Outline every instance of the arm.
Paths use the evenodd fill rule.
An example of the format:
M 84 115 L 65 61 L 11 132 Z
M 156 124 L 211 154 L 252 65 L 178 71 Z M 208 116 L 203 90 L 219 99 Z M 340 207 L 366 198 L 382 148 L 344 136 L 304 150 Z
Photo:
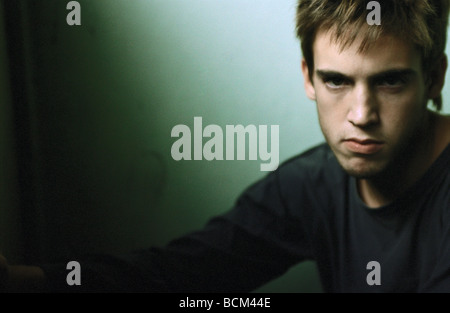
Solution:
M 186 235 L 173 241 L 163 248 L 155 247 L 122 255 L 105 255 L 89 256 L 81 259 L 73 258 L 81 264 L 81 286 L 67 286 L 65 264 L 55 265 L 43 265 L 44 272 L 48 278 L 50 291 L 75 291 L 90 292 L 94 291 L 123 292 L 248 292 L 281 275 L 297 262 L 310 255 L 309 241 L 305 238 L 304 229 L 289 216 L 282 202 L 276 173 L 271 175 L 250 187 L 239 199 L 233 209 L 224 215 L 213 218 L 203 229 Z
M 313 255 L 312 248 L 301 217 L 293 217 L 282 195 L 279 172 L 274 172 L 249 188 L 241 195 L 232 210 L 225 214 L 212 219 L 203 229 L 177 239 L 162 248 L 155 247 L 122 255 L 94 255 L 71 259 L 79 262 L 81 266 L 81 286 L 68 286 L 66 281 L 68 260 L 59 264 L 43 264 L 39 267 L 9 267 L 11 286 L 30 285 L 38 290 L 44 286 L 46 292 L 220 292 L 250 292 L 284 273 L 293 265 Z M 302 182 L 284 180 L 284 186 L 290 186 L 298 197 L 307 198 L 306 193 L 302 193 Z M 294 169 L 289 167 L 283 171 L 291 176 Z M 308 203 L 305 199 L 301 204 L 308 207 Z

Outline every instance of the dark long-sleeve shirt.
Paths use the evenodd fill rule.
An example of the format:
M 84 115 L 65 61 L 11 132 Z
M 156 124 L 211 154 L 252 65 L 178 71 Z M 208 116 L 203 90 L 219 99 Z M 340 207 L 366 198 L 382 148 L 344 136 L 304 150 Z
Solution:
M 329 292 L 450 292 L 450 144 L 424 175 L 400 197 L 388 205 L 375 209 L 368 208 L 359 196 L 355 179 L 344 172 L 327 144 L 322 144 L 287 161 L 276 170 L 244 191 L 230 211 L 209 221 L 203 229 L 174 240 L 165 247 L 154 247 L 120 256 L 102 255 L 80 258 L 83 279 L 81 286 L 68 286 L 66 282 L 67 269 L 64 264 L 43 265 L 49 284 L 49 291 L 203 292 L 249 292 L 280 276 L 292 266 L 304 260 L 314 260 L 317 264 L 324 291 Z M 372 272 L 376 268 L 367 266 L 373 261 L 379 265 L 378 272 Z

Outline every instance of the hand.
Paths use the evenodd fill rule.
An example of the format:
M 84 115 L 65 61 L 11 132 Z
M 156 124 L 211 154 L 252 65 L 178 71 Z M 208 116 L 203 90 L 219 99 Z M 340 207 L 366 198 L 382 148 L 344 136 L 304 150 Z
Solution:
M 7 283 L 9 279 L 9 266 L 6 259 L 3 255 L 0 255 L 0 292 L 5 292 L 6 290 Z
M 45 277 L 44 273 L 41 268 L 36 266 L 18 265 L 9 265 L 5 257 L 0 254 L 0 292 L 38 292 L 42 291 L 44 287 Z

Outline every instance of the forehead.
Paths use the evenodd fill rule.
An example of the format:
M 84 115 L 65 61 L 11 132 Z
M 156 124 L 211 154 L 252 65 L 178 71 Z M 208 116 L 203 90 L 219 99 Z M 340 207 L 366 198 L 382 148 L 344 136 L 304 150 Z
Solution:
M 422 63 L 420 52 L 413 44 L 394 36 L 388 35 L 383 35 L 363 51 L 359 49 L 361 44 L 362 38 L 357 37 L 355 41 L 343 48 L 342 43 L 336 42 L 333 30 L 320 30 L 317 34 L 313 45 L 314 63 L 315 69 L 322 69 L 333 70 L 352 75 L 361 74 L 359 75 L 367 74 L 368 75 L 395 68 L 409 68 L 420 72 Z

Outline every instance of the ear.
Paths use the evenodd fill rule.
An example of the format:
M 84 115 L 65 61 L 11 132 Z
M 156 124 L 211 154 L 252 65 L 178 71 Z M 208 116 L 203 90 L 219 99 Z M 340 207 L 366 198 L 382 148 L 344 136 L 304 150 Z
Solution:
M 304 86 L 306 94 L 308 98 L 315 101 L 316 99 L 315 89 L 312 81 L 311 80 L 309 73 L 309 69 L 306 62 L 304 58 L 303 58 L 301 63 L 302 71 L 304 79 Z
M 439 97 L 443 88 L 445 81 L 445 76 L 448 64 L 447 59 L 447 57 L 444 53 L 442 56 L 431 71 L 429 79 L 430 79 L 430 83 L 428 91 L 428 98 L 430 99 L 434 99 Z

